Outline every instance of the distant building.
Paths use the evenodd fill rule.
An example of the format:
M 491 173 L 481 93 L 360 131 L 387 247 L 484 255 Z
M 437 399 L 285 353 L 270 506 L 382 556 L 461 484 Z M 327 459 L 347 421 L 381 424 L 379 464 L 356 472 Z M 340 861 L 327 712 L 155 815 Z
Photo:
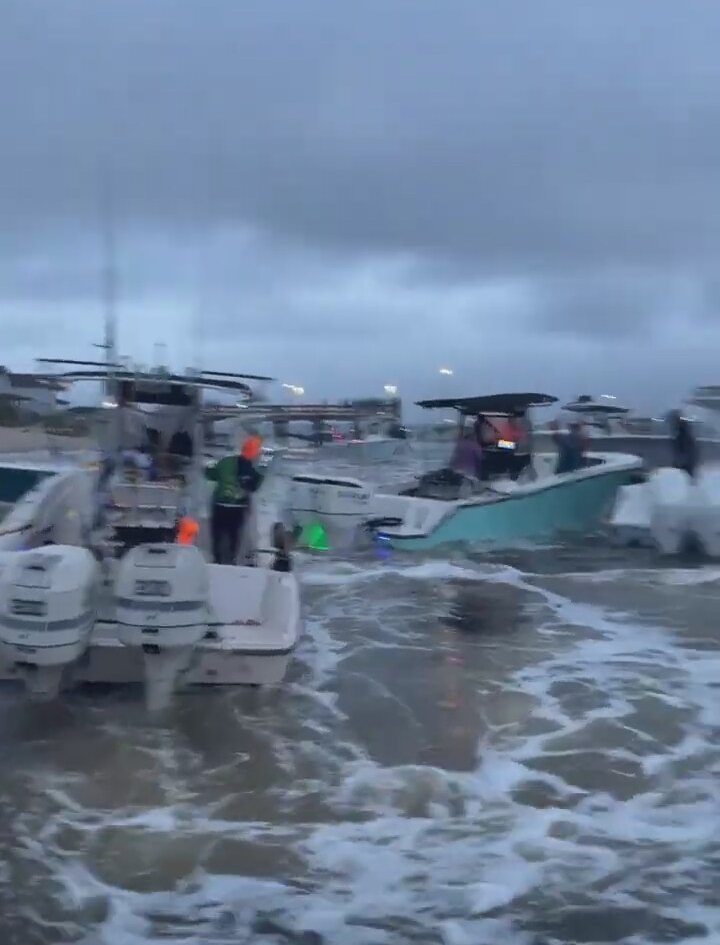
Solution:
M 42 378 L 36 375 L 23 373 L 13 373 L 4 366 L 0 365 L 0 397 L 4 402 L 8 402 L 18 409 L 44 416 L 51 413 L 68 402 L 58 399 L 58 392 L 63 389 L 58 383 Z
M 393 419 L 400 422 L 402 418 L 402 402 L 400 397 L 369 397 L 367 398 L 356 398 L 343 401 L 344 405 L 354 408 L 360 411 L 376 413 L 379 417 L 382 416 Z

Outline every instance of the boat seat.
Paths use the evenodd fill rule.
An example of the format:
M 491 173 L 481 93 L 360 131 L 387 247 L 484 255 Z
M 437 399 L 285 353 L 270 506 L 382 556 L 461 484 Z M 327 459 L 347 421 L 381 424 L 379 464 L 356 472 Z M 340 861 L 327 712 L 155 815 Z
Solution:
M 509 494 L 517 490 L 522 484 L 512 480 L 503 478 L 501 479 L 493 480 L 490 485 L 491 491 L 504 494 Z
M 468 498 L 478 491 L 482 491 L 484 485 L 478 480 L 472 479 L 446 467 L 424 474 L 420 478 L 414 493 L 419 497 L 449 501 L 454 501 Z

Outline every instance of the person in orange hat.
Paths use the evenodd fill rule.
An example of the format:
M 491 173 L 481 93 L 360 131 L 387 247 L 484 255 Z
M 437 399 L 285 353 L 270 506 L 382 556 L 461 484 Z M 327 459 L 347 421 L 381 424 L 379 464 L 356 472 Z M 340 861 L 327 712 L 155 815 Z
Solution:
M 261 455 L 262 441 L 258 435 L 252 435 L 244 441 L 238 453 L 225 457 L 206 470 L 206 477 L 215 484 L 213 498 L 211 522 L 213 557 L 216 564 L 234 564 L 236 558 L 243 526 L 247 518 L 252 494 L 258 490 L 263 478 L 254 465 Z

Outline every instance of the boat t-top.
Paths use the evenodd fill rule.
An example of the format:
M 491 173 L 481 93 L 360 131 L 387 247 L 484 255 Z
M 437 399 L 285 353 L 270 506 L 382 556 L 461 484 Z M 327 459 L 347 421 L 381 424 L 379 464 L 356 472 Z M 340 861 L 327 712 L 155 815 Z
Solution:
M 574 413 L 589 416 L 624 416 L 630 412 L 629 408 L 620 405 L 613 396 L 600 394 L 599 398 L 584 394 L 578 396 L 575 400 L 564 404 L 562 409 Z

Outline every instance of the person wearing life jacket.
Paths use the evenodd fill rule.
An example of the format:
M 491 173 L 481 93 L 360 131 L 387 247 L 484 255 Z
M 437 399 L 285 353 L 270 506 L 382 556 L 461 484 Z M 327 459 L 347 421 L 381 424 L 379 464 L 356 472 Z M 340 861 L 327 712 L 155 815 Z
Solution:
M 482 414 L 477 414 L 474 424 L 475 437 L 481 448 L 494 445 L 497 437 L 497 432 L 489 420 Z
M 261 455 L 262 441 L 260 437 L 253 435 L 246 440 L 237 454 L 227 456 L 205 470 L 207 478 L 215 484 L 212 502 L 211 527 L 213 557 L 216 564 L 234 564 L 243 528 L 248 516 L 252 494 L 258 490 L 263 478 L 254 465 Z
M 526 468 L 532 469 L 532 428 L 526 410 L 519 407 L 514 409 L 508 420 L 507 429 L 508 436 L 514 443 L 514 456 L 512 461 L 511 476 L 515 481 Z
M 515 467 L 516 431 L 508 416 L 492 416 L 490 417 L 478 417 L 479 429 L 483 443 L 483 466 L 482 479 L 490 479 L 510 475 Z
M 498 446 L 498 441 L 504 433 L 501 418 L 487 416 L 478 412 L 473 427 L 474 437 L 482 456 L 479 479 L 486 480 L 493 478 L 502 473 L 507 460 L 507 447 Z
M 493 420 L 493 425 L 497 431 L 497 445 L 499 449 L 503 449 L 514 450 L 517 443 L 518 433 L 512 420 L 512 417 L 500 417 Z
M 473 479 L 480 479 L 482 466 L 482 448 L 474 429 L 461 430 L 449 464 L 451 470 L 466 478 Z

